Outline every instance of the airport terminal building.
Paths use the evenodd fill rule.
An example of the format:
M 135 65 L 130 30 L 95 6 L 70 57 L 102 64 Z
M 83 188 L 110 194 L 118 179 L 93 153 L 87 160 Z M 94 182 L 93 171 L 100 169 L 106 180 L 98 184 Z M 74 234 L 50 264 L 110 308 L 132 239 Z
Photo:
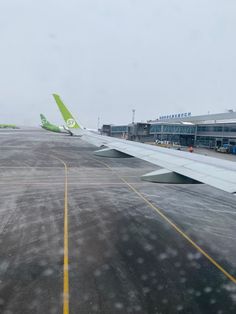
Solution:
M 209 148 L 219 147 L 225 145 L 236 145 L 236 112 L 226 112 L 228 113 L 211 114 L 199 116 L 190 116 L 181 118 L 165 119 L 150 121 L 147 123 L 136 123 L 125 125 L 103 125 L 101 132 L 106 135 L 138 141 L 145 142 L 150 142 L 158 140 L 163 141 L 167 141 L 173 143 L 177 143 L 183 146 L 188 146 L 190 145 Z

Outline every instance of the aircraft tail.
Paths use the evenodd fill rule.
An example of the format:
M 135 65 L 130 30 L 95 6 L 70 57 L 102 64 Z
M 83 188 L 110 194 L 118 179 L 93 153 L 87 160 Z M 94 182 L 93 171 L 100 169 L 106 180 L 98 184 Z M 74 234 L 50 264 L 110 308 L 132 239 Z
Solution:
M 48 120 L 46 118 L 43 114 L 40 114 L 41 122 L 43 126 L 49 124 Z
M 81 127 L 76 121 L 70 112 L 62 101 L 59 95 L 55 94 L 53 94 L 53 96 L 63 117 L 64 121 L 65 119 L 66 124 L 69 129 L 81 129 Z

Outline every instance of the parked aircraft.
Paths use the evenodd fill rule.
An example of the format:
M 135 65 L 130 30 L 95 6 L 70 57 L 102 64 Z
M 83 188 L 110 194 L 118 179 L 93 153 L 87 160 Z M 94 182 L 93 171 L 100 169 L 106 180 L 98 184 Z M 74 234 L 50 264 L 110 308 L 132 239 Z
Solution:
M 59 96 L 55 94 L 53 94 L 55 100 L 68 127 L 72 133 L 80 136 L 86 141 L 102 149 L 95 151 L 95 155 L 109 157 L 136 157 L 161 167 L 164 168 L 144 175 L 143 174 L 142 179 L 147 181 L 163 183 L 171 183 L 175 184 L 182 183 L 204 183 L 214 187 L 231 193 L 236 194 L 236 163 L 234 162 L 207 156 L 200 155 L 187 152 L 169 149 L 131 141 L 123 139 L 119 139 L 112 137 L 96 134 L 81 127 L 76 121 Z
M 74 134 L 67 128 L 63 126 L 57 126 L 50 123 L 43 114 L 40 114 L 41 122 L 41 127 L 49 131 L 60 133 L 66 133 L 72 135 Z
M 19 129 L 19 127 L 13 124 L 0 124 L 0 129 L 3 129 L 1 128 L 6 129 Z

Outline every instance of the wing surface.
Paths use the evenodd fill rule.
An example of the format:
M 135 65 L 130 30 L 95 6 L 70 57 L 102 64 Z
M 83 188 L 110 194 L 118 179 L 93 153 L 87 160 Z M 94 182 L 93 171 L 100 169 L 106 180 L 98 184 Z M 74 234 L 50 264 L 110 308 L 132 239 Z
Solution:
M 179 174 L 231 193 L 236 193 L 236 162 L 229 161 L 221 159 L 181 151 L 173 150 L 166 148 L 158 147 L 136 142 L 119 139 L 93 134 L 88 134 L 91 133 L 85 130 L 83 132 L 82 138 L 88 142 L 97 146 L 103 145 L 121 152 L 141 159 Z

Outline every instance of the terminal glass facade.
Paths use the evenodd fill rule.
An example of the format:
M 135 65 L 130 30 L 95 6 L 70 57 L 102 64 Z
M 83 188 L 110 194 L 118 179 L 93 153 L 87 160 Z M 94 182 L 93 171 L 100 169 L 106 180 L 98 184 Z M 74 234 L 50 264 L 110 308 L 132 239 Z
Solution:
M 160 133 L 161 131 L 161 125 L 151 125 L 150 129 L 150 133 L 152 134 L 156 133 Z
M 229 124 L 227 125 L 198 125 L 197 127 L 197 131 L 202 133 L 203 132 L 207 133 L 216 132 L 228 132 L 235 133 L 236 131 L 236 124 L 229 125 Z
M 114 133 L 127 133 L 128 131 L 128 127 L 127 125 L 124 125 L 120 126 L 111 126 L 111 132 Z
M 150 133 L 154 134 L 156 133 L 175 134 L 195 134 L 195 129 L 196 127 L 192 125 L 181 125 L 163 124 L 152 124 L 150 128 Z
M 104 133 L 112 136 L 145 142 L 152 142 L 156 140 L 164 141 L 168 141 L 172 143 L 177 143 L 184 146 L 193 145 L 211 148 L 220 147 L 226 144 L 232 145 L 236 145 L 236 123 L 215 123 L 192 125 L 194 124 L 189 125 L 177 123 L 170 123 L 165 122 L 161 123 L 152 123 L 154 124 L 137 123 L 133 124 L 116 126 L 110 125 L 110 133 L 106 131 L 106 124 L 103 128 Z

